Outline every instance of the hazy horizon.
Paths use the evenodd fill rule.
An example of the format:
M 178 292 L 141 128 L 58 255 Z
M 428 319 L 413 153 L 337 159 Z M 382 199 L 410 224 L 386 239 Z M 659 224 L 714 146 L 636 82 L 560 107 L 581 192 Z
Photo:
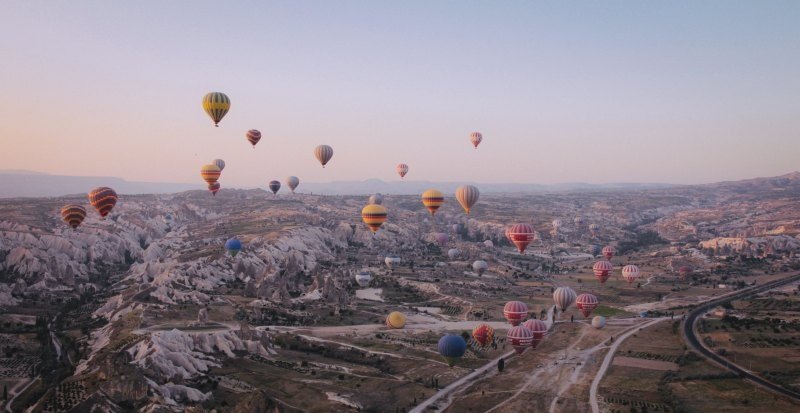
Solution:
M 77 176 L 111 176 L 139 182 L 198 183 L 200 166 L 217 157 L 228 162 L 220 182 L 229 187 L 264 187 L 269 180 L 296 174 L 304 183 L 377 179 L 396 182 L 395 165 L 405 161 L 411 168 L 406 180 L 419 181 L 552 184 L 570 182 L 600 183 L 623 182 L 691 184 L 780 175 L 798 169 L 800 116 L 800 2 L 545 3 L 340 3 L 308 2 L 229 6 L 209 2 L 166 3 L 147 1 L 134 4 L 95 2 L 64 3 L 9 2 L 0 18 L 0 36 L 7 63 L 0 68 L 8 98 L 1 105 L 6 118 L 0 125 L 7 168 Z M 201 108 L 200 99 L 207 91 L 224 91 L 232 100 L 231 110 L 216 129 Z M 317 144 L 331 144 L 336 154 L 324 170 L 311 154 Z M 253 151 L 243 135 L 250 128 L 260 129 L 265 136 Z M 485 140 L 476 151 L 468 142 L 469 132 L 482 131 Z

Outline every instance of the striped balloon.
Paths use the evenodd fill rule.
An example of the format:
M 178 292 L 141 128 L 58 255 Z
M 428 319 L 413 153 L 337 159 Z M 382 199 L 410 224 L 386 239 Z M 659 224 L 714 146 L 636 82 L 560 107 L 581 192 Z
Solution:
M 584 220 L 582 216 L 575 216 L 573 220 L 574 224 L 579 227 L 583 224 Z
M 333 150 L 330 146 L 326 145 L 320 145 L 315 148 L 314 153 L 315 156 L 322 166 L 324 168 L 327 163 L 329 162 L 333 155 Z
M 225 161 L 221 159 L 216 159 L 211 162 L 221 170 L 219 171 L 223 171 L 226 165 Z
M 508 301 L 504 306 L 503 310 L 503 314 L 506 319 L 511 325 L 515 326 L 521 323 L 523 319 L 527 318 L 528 314 L 528 308 L 526 304 L 520 301 Z
M 270 190 L 270 192 L 271 190 L 275 196 L 279 190 L 281 186 L 281 184 L 280 182 L 276 180 L 273 180 L 269 182 L 268 186 Z
M 562 222 L 560 219 L 556 219 L 552 221 L 552 225 L 556 230 L 562 226 Z
M 200 173 L 202 178 L 207 184 L 211 184 L 217 181 L 221 174 L 221 170 L 217 166 L 212 164 L 208 164 L 203 166 Z
M 517 354 L 521 354 L 533 345 L 533 332 L 522 325 L 517 325 L 508 330 L 506 338 L 508 342 L 510 342 Z
M 114 207 L 118 199 L 116 192 L 112 189 L 107 187 L 98 187 L 88 193 L 88 198 L 91 205 L 97 210 L 101 217 L 106 217 Z
M 396 311 L 390 313 L 387 317 L 385 322 L 387 326 L 392 329 L 401 329 L 405 326 L 406 322 L 406 317 L 403 313 Z
M 441 337 L 437 346 L 440 354 L 451 367 L 466 353 L 466 341 L 460 336 L 451 334 Z
M 482 141 L 482 134 L 479 132 L 474 132 L 470 134 L 470 140 L 473 145 L 476 150 L 478 146 Z
M 472 330 L 472 337 L 481 347 L 485 347 L 491 344 L 494 340 L 494 329 L 487 324 L 480 324 Z
M 627 265 L 622 268 L 622 275 L 625 280 L 630 284 L 640 277 L 640 273 L 639 268 L 635 265 Z
M 584 317 L 589 317 L 592 312 L 597 308 L 599 304 L 598 300 L 596 296 L 592 294 L 585 293 L 580 295 L 576 297 L 576 307 L 580 310 Z
M 75 230 L 83 222 L 87 214 L 86 210 L 82 206 L 74 204 L 70 204 L 63 206 L 60 212 L 63 220 L 71 227 Z
M 205 95 L 202 102 L 203 109 L 212 119 L 216 127 L 229 110 L 231 103 L 227 95 L 220 92 L 212 92 Z
M 532 226 L 528 224 L 520 223 L 522 224 L 516 224 L 510 227 L 508 231 L 508 237 L 514 244 L 517 248 L 520 253 L 524 253 L 526 248 L 534 239 L 534 230 Z
M 589 225 L 589 227 L 590 231 L 595 232 L 597 232 L 599 229 L 599 225 L 595 223 L 593 223 Z
M 593 266 L 593 271 L 596 278 L 603 284 L 605 283 L 610 276 L 613 269 L 613 265 L 608 261 L 603 260 L 595 262 Z
M 604 246 L 602 250 L 602 254 L 606 259 L 610 260 L 615 255 L 616 251 L 613 246 Z
M 290 176 L 285 179 L 286 186 L 287 185 L 290 189 L 291 190 L 293 194 L 294 193 L 300 182 L 298 177 L 294 176 Z
M 523 322 L 523 326 L 533 332 L 533 336 L 532 347 L 534 348 L 543 340 L 546 335 L 548 331 L 547 325 L 544 321 L 536 319 L 530 319 Z
M 404 163 L 399 163 L 396 168 L 397 172 L 400 176 L 402 179 L 408 173 L 409 169 L 408 165 Z
M 362 219 L 366 225 L 370 228 L 373 233 L 377 231 L 386 220 L 387 218 L 387 209 L 380 205 L 371 204 L 366 206 L 362 210 Z
M 463 208 L 468 215 L 471 209 L 475 204 L 478 200 L 480 195 L 479 190 L 474 186 L 470 185 L 466 185 L 458 188 L 455 194 L 456 198 Z
M 219 190 L 221 187 L 220 183 L 218 182 L 213 182 L 215 183 L 208 184 L 208 189 L 212 194 L 212 196 L 216 196 L 215 195 Z
M 574 290 L 568 287 L 558 287 L 553 294 L 553 298 L 555 303 L 557 307 L 564 311 L 574 302 L 576 298 L 576 294 Z
M 255 129 L 251 129 L 246 132 L 246 138 L 251 145 L 252 145 L 254 149 L 256 145 L 260 140 L 262 136 L 262 135 L 260 131 Z
M 444 198 L 443 193 L 435 189 L 427 189 L 422 195 L 422 202 L 423 204 L 433 216 L 444 202 Z
M 381 205 L 384 199 L 383 195 L 379 193 L 378 193 L 371 195 L 368 200 L 368 204 Z

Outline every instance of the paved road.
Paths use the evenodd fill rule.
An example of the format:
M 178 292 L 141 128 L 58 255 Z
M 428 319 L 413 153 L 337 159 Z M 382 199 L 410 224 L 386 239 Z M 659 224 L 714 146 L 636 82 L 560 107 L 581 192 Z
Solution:
M 684 338 L 693 349 L 702 355 L 724 368 L 729 370 L 750 381 L 768 390 L 785 396 L 797 402 L 800 402 L 800 393 L 792 391 L 751 373 L 745 369 L 720 356 L 704 345 L 701 340 L 697 337 L 696 330 L 697 319 L 714 307 L 719 305 L 725 301 L 735 298 L 739 298 L 773 289 L 795 281 L 800 280 L 800 274 L 794 275 L 780 280 L 749 288 L 724 298 L 719 298 L 708 302 L 701 305 L 689 313 L 682 326 Z
M 600 411 L 597 399 L 597 393 L 599 385 L 607 370 L 609 368 L 615 353 L 620 345 L 631 335 L 642 329 L 649 327 L 668 318 L 664 317 L 651 320 L 639 325 L 637 325 L 627 331 L 618 337 L 610 348 L 603 361 L 600 368 L 594 378 L 590 388 L 590 396 L 589 396 L 591 408 L 593 413 L 599 413 Z

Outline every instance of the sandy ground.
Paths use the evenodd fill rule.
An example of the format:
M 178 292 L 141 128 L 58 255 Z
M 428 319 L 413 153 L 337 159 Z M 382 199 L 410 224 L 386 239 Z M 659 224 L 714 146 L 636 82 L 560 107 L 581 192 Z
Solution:
M 667 371 L 671 370 L 674 371 L 678 371 L 679 367 L 676 363 L 654 360 L 648 360 L 637 358 L 618 356 L 613 359 L 613 365 L 631 367 L 654 370 Z
M 378 288 L 368 288 L 364 289 L 360 289 L 355 292 L 357 298 L 360 299 L 372 301 L 384 302 L 383 298 L 381 297 L 382 293 L 382 289 Z

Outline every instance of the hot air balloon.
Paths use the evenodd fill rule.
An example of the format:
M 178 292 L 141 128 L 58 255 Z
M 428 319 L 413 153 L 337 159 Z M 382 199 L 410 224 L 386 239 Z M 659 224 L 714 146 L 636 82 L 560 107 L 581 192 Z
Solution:
M 408 165 L 404 163 L 401 163 L 397 165 L 396 169 L 398 174 L 400 175 L 401 179 L 407 174 L 409 169 Z
M 91 205 L 97 210 L 101 217 L 106 217 L 114 207 L 118 199 L 116 192 L 112 189 L 107 187 L 96 187 L 88 193 L 88 199 Z
M 454 225 L 453 223 L 451 227 L 453 231 L 453 232 L 458 233 L 461 227 L 460 224 L 456 223 Z
M 227 240 L 225 244 L 225 248 L 229 253 L 232 257 L 235 257 L 239 252 L 242 248 L 242 246 L 241 241 L 235 238 L 231 238 Z
M 406 316 L 402 313 L 397 311 L 393 311 L 387 316 L 386 321 L 386 325 L 391 329 L 401 329 L 405 326 L 406 322 Z
M 449 235 L 446 233 L 440 232 L 434 234 L 434 238 L 439 246 L 443 246 L 447 244 L 449 240 Z
M 211 184 L 217 181 L 220 177 L 221 171 L 216 165 L 212 164 L 208 164 L 201 167 L 200 173 L 202 178 L 207 184 Z
M 218 124 L 226 114 L 230 108 L 231 102 L 226 94 L 219 92 L 212 92 L 206 94 L 203 99 L 202 104 L 204 110 L 211 118 L 218 128 Z
M 506 338 L 507 340 L 518 354 L 522 354 L 526 350 L 532 346 L 533 338 L 533 332 L 522 325 L 517 325 L 508 330 Z
M 554 229 L 558 230 L 562 225 L 562 221 L 559 219 L 555 219 L 552 221 L 552 225 Z
M 575 218 L 574 216 L 573 223 L 574 223 L 576 227 L 581 227 L 584 221 L 583 217 L 581 216 L 576 216 Z
M 364 207 L 361 212 L 362 214 L 362 219 L 366 225 L 370 228 L 373 233 L 375 233 L 387 219 L 387 209 L 380 205 L 371 204 Z
M 482 260 L 475 260 L 472 266 L 474 271 L 476 274 L 481 275 L 488 269 L 488 264 L 486 261 Z
M 435 213 L 444 202 L 444 198 L 443 194 L 439 191 L 435 189 L 427 189 L 422 195 L 422 201 L 423 205 L 427 208 L 432 215 L 436 214 Z
M 593 223 L 589 225 L 589 229 L 593 235 L 596 235 L 599 229 L 599 225 L 595 223 Z
M 613 269 L 613 265 L 608 261 L 603 260 L 595 262 L 593 266 L 593 271 L 596 278 L 603 284 L 605 283 L 610 276 Z
M 678 271 L 681 278 L 684 279 L 693 272 L 693 268 L 687 265 L 685 265 L 680 267 Z
M 260 140 L 262 136 L 261 132 L 260 131 L 255 129 L 251 129 L 246 132 L 246 138 L 253 148 L 254 149 L 256 145 Z
M 325 145 L 320 145 L 315 148 L 314 153 L 315 156 L 322 166 L 324 168 L 327 163 L 329 162 L 333 155 L 333 150 L 331 146 Z
M 444 336 L 439 340 L 438 345 L 439 354 L 443 356 L 447 363 L 451 367 L 463 356 L 466 351 L 466 341 L 460 336 L 451 334 Z
M 276 180 L 273 180 L 269 182 L 268 186 L 270 190 L 270 192 L 271 190 L 275 196 L 279 190 L 281 186 L 281 184 L 280 182 Z
M 515 326 L 521 323 L 523 319 L 527 318 L 528 314 L 528 309 L 526 304 L 520 301 L 509 301 L 504 305 L 503 314 L 506 319 L 511 325 Z
M 485 347 L 489 345 L 493 342 L 494 338 L 494 329 L 487 324 L 480 324 L 474 328 L 472 332 L 472 337 L 476 343 L 478 343 L 481 347 Z
M 576 294 L 574 290 L 568 287 L 558 287 L 553 294 L 553 298 L 555 303 L 557 307 L 564 311 L 574 302 L 576 298 Z
M 523 326 L 528 329 L 533 333 L 533 338 L 531 346 L 534 348 L 543 340 L 546 335 L 548 331 L 547 325 L 544 321 L 536 319 L 529 319 L 524 322 Z
M 598 245 L 593 245 L 589 247 L 589 252 L 592 256 L 596 256 L 601 253 L 601 247 Z
M 473 145 L 476 150 L 478 146 L 481 143 L 482 139 L 482 134 L 479 132 L 474 132 L 470 134 L 470 141 Z
M 448 250 L 447 254 L 450 259 L 456 259 L 460 254 L 460 250 L 456 249 L 457 248 L 453 248 Z
M 401 261 L 402 261 L 400 257 L 393 256 L 391 257 L 386 257 L 384 261 L 386 265 L 389 269 L 394 269 L 395 267 L 400 265 Z
M 465 185 L 457 188 L 455 195 L 457 200 L 461 205 L 467 214 L 469 214 L 472 208 L 478 200 L 480 195 L 479 190 L 475 186 L 469 185 Z
M 221 184 L 218 182 L 213 182 L 215 183 L 208 184 L 208 189 L 212 194 L 212 196 L 216 196 L 215 195 L 219 190 L 221 188 Z
M 85 208 L 79 205 L 73 204 L 68 204 L 61 208 L 61 211 L 60 211 L 62 219 L 74 230 L 83 222 L 87 214 Z
M 371 195 L 368 200 L 368 204 L 381 205 L 384 199 L 383 195 L 379 193 L 378 193 Z
M 606 246 L 602 248 L 602 253 L 605 258 L 609 260 L 615 255 L 616 251 L 613 246 Z
M 605 317 L 601 316 L 596 316 L 592 319 L 591 324 L 592 326 L 597 329 L 601 329 L 605 326 L 606 322 L 606 321 Z
M 212 164 L 216 166 L 221 170 L 219 171 L 223 171 L 226 165 L 225 161 L 221 159 L 216 159 L 212 161 Z
M 629 284 L 633 282 L 640 277 L 640 273 L 639 268 L 635 265 L 627 265 L 622 268 L 622 276 Z
M 576 307 L 580 310 L 584 317 L 589 317 L 592 312 L 598 307 L 598 300 L 596 296 L 592 294 L 584 293 L 577 296 L 576 301 Z
M 290 176 L 285 179 L 286 186 L 287 185 L 290 189 L 291 190 L 293 194 L 294 193 L 300 182 L 298 177 L 294 176 Z
M 362 287 L 367 287 L 372 279 L 372 275 L 369 271 L 363 270 L 361 271 L 360 271 L 355 275 L 355 279 L 358 285 Z
M 508 231 L 508 235 L 511 240 L 517 248 L 520 253 L 523 254 L 526 248 L 534 239 L 534 230 L 531 225 L 522 223 L 523 224 L 516 224 L 510 227 Z
M 483 243 L 485 247 L 489 248 L 493 248 L 494 246 L 493 242 L 490 240 L 485 240 Z

